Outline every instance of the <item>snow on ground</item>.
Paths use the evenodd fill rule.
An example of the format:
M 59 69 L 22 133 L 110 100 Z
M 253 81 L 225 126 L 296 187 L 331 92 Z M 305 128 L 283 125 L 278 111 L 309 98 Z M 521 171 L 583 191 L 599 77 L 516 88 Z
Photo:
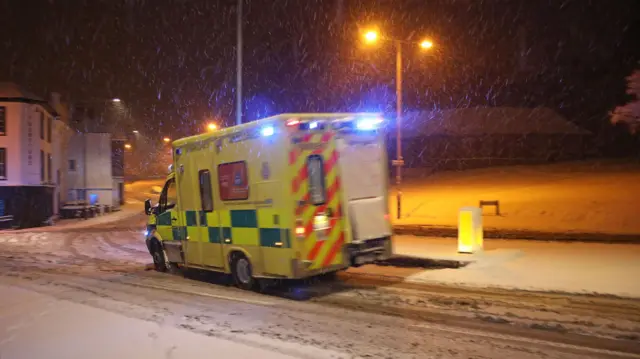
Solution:
M 637 212 L 640 189 L 640 165 L 626 164 L 611 162 L 580 162 L 543 165 L 506 167 L 440 173 L 430 176 L 412 176 L 410 170 L 403 186 L 403 218 L 395 224 L 418 224 L 440 226 L 456 226 L 459 209 L 464 206 L 478 206 L 480 200 L 500 200 L 502 216 L 494 216 L 492 207 L 485 207 L 484 226 L 499 229 L 517 229 L 548 232 L 565 232 L 569 231 L 591 233 L 640 234 L 640 223 Z M 390 192 L 390 207 L 395 211 L 395 191 Z
M 629 297 L 640 298 L 640 280 L 636 277 L 640 272 L 640 245 L 588 243 L 545 242 L 519 240 L 493 240 L 485 241 L 485 252 L 480 254 L 456 254 L 456 239 L 403 236 L 395 236 L 394 241 L 394 250 L 396 254 L 439 259 L 474 260 L 474 262 L 460 269 L 417 270 L 407 275 L 406 281 L 425 282 L 434 282 L 479 287 L 498 287 L 512 289 L 608 294 Z
M 283 344 L 279 348 L 273 341 L 261 347 L 199 334 L 183 329 L 134 318 L 97 308 L 59 299 L 18 287 L 0 284 L 0 290 L 3 294 L 0 305 L 0 357 L 4 359 L 45 358 L 57 359 L 90 358 L 96 359 L 129 358 L 143 359 L 148 358 L 200 358 L 209 357 L 232 358 L 327 358 L 338 357 L 340 353 L 289 343 Z

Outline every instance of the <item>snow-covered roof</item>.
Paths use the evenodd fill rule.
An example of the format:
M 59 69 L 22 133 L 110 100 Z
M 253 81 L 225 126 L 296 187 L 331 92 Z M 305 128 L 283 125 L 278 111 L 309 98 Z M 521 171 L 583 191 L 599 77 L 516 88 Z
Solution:
M 404 137 L 414 137 L 434 135 L 442 135 L 465 136 L 473 135 L 540 134 L 589 134 L 589 132 L 572 123 L 551 109 L 541 107 L 537 108 L 485 107 L 469 108 L 437 111 L 411 111 L 404 114 L 402 128 Z M 395 126 L 393 119 L 391 125 Z
M 55 109 L 46 101 L 40 97 L 28 91 L 15 83 L 11 82 L 0 82 L 0 102 L 5 101 L 22 102 L 38 104 L 45 108 L 49 113 L 55 116 L 58 115 Z
M 36 101 L 40 101 L 44 102 L 45 100 L 38 96 L 26 90 L 22 87 L 12 82 L 0 82 L 0 98 L 17 99 L 24 99 Z

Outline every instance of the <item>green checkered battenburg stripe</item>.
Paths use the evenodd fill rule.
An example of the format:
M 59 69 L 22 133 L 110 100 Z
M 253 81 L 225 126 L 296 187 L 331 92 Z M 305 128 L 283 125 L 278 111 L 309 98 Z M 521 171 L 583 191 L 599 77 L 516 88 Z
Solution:
M 264 247 L 290 248 L 290 229 L 286 228 L 273 228 L 273 225 L 266 228 L 260 227 L 258 222 L 258 210 L 233 210 L 208 213 L 204 211 L 188 210 L 184 212 L 186 225 L 183 230 L 178 227 L 174 227 L 174 239 L 185 239 L 188 233 L 197 233 L 208 236 L 208 242 L 213 243 L 223 243 L 224 239 L 231 240 L 227 244 L 233 243 L 240 244 L 247 244 L 251 242 Z M 208 223 L 207 215 L 228 216 L 227 220 L 221 220 L 219 225 L 212 223 Z M 158 217 L 158 225 L 171 225 L 171 217 L 163 218 L 164 213 Z M 199 228 L 208 227 L 207 234 L 200 232 L 195 232 Z M 279 241 L 283 244 L 280 246 L 275 246 Z

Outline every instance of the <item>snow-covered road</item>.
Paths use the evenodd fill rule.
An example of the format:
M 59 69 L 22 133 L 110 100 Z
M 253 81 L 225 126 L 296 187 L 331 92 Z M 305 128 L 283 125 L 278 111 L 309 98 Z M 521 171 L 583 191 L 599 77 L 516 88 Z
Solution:
M 224 285 L 225 277 L 193 273 L 187 278 L 150 271 L 141 232 L 115 228 L 65 232 L 0 234 L 0 358 L 68 358 L 145 357 L 186 358 L 206 357 L 387 358 L 563 358 L 614 357 L 640 358 L 640 303 L 629 299 L 460 287 L 431 283 L 408 283 L 404 280 L 412 268 L 382 267 L 368 271 L 347 271 L 334 281 L 291 283 L 286 287 L 275 287 L 262 294 L 246 292 Z

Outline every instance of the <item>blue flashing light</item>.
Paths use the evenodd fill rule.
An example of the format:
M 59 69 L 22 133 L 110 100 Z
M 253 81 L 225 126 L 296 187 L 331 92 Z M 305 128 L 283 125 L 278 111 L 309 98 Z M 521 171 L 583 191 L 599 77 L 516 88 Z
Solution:
M 262 136 L 267 137 L 273 135 L 275 131 L 273 127 L 271 126 L 266 126 L 261 129 L 261 132 Z
M 365 118 L 358 120 L 356 123 L 356 128 L 359 130 L 364 130 L 362 131 L 370 130 L 374 130 L 384 121 L 380 118 Z
M 314 122 L 309 123 L 309 129 L 316 129 L 318 126 L 318 122 L 314 121 Z
M 149 231 L 147 230 L 146 230 L 143 232 L 145 237 L 147 237 L 149 235 Z

